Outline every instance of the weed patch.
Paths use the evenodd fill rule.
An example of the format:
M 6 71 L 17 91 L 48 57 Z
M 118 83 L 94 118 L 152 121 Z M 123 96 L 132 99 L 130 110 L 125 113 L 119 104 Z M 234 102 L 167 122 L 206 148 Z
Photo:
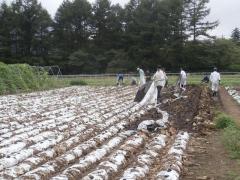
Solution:
M 84 81 L 82 80 L 72 80 L 71 82 L 70 80 L 70 85 L 75 86 L 83 86 L 88 84 Z
M 240 157 L 240 129 L 238 127 L 234 126 L 230 126 L 226 128 L 225 127 L 223 134 L 223 141 L 226 147 L 230 152 L 232 157 L 235 158 L 239 159 Z
M 226 128 L 230 126 L 235 126 L 235 124 L 232 118 L 224 114 L 219 114 L 216 119 L 216 126 L 218 129 L 222 129 Z
M 229 151 L 232 158 L 240 159 L 240 128 L 236 126 L 236 125 L 233 119 L 230 117 L 224 114 L 219 114 L 217 117 L 216 123 L 216 127 L 220 129 L 223 129 L 223 132 L 222 139 L 225 146 Z

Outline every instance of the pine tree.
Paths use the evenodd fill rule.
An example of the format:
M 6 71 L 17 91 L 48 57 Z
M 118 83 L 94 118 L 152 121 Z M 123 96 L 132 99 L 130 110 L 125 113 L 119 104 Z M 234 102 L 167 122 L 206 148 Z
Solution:
M 49 45 L 50 29 L 52 21 L 48 13 L 41 5 L 37 0 L 17 0 L 12 2 L 9 6 L 7 4 L 3 3 L 1 7 L 1 11 L 0 20 L 1 21 L 0 36 L 3 37 L 2 43 L 4 46 L 4 53 L 7 57 L 11 56 L 20 57 L 20 58 L 25 56 L 29 57 L 34 56 L 46 57 L 48 53 Z
M 187 5 L 186 11 L 188 23 L 188 27 L 189 35 L 193 37 L 193 41 L 196 41 L 198 37 L 202 36 L 210 38 L 214 38 L 207 33 L 209 32 L 207 31 L 212 30 L 218 26 L 218 21 L 210 22 L 205 20 L 206 17 L 210 14 L 210 10 L 207 6 L 207 3 L 209 3 L 209 0 L 185 0 L 185 1 Z
M 239 28 L 236 28 L 232 31 L 231 38 L 234 42 L 239 43 L 240 41 L 240 32 Z
M 67 53 L 70 53 L 75 51 L 87 45 L 89 38 L 91 34 L 90 30 L 91 24 L 91 4 L 86 0 L 78 0 L 70 1 L 66 0 L 68 1 L 64 1 L 57 11 L 55 18 L 54 30 L 55 40 L 57 43 L 57 47 L 63 50 Z
M 109 39 L 110 28 L 112 28 L 109 25 L 110 21 L 111 9 L 111 2 L 108 0 L 97 0 L 93 6 L 94 17 L 93 18 L 93 28 L 95 44 L 100 47 L 107 48 L 109 48 L 109 41 L 111 41 L 111 39 Z
M 11 8 L 5 3 L 5 2 L 1 4 L 0 9 L 0 22 L 1 26 L 0 27 L 0 55 L 3 57 L 10 57 L 11 55 L 11 35 L 10 33 L 12 29 L 13 25 L 14 21 L 15 22 L 13 17 Z

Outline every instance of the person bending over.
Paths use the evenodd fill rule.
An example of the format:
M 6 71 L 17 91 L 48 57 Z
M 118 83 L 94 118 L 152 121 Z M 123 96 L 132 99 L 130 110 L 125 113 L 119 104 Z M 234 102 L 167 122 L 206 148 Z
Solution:
M 117 85 L 119 86 L 123 85 L 123 83 L 124 75 L 121 73 L 120 72 L 117 76 Z

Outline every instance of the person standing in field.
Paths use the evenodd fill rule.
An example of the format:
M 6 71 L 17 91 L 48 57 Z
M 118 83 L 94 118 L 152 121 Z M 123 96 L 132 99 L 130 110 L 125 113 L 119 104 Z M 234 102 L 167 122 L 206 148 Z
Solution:
M 153 78 L 154 83 L 157 89 L 157 101 L 158 105 L 160 103 L 161 91 L 164 86 L 165 86 L 166 81 L 165 77 L 166 78 L 165 74 L 161 67 L 162 66 L 158 66 L 157 71 L 154 75 Z
M 146 82 L 145 74 L 143 70 L 139 68 L 137 68 L 137 70 L 139 73 L 140 78 L 140 82 L 139 85 L 141 86 L 145 84 Z
M 187 75 L 185 71 L 184 72 L 183 68 L 180 69 L 179 82 L 180 90 L 180 94 L 184 91 L 186 90 L 187 79 Z
M 217 96 L 217 93 L 219 89 L 220 79 L 221 81 L 220 73 L 217 72 L 217 68 L 215 67 L 213 72 L 211 73 L 210 77 L 211 87 L 213 92 L 213 96 Z

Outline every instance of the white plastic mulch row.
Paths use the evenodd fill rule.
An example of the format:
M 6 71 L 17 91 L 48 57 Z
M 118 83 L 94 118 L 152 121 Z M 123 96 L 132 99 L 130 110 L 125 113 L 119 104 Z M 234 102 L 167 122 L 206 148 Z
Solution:
M 27 132 L 22 132 L 22 128 L 16 128 L 16 124 L 14 124 L 14 128 L 18 130 L 11 132 L 13 136 L 4 136 L 9 133 L 0 134 L 1 141 L 0 146 L 1 146 L 0 153 L 1 157 L 0 164 L 0 171 L 7 167 L 10 167 L 20 162 L 26 158 L 34 154 L 37 154 L 45 149 L 50 148 L 62 141 L 85 130 L 86 126 L 82 125 L 81 119 L 78 119 L 71 111 L 67 111 L 68 109 L 65 110 L 69 113 L 63 112 L 63 116 L 56 117 L 50 117 L 53 119 L 52 121 L 46 120 L 46 123 L 39 123 L 39 128 L 34 129 L 30 126 L 26 127 Z M 116 100 L 116 94 L 113 94 L 110 103 L 105 103 L 109 100 L 104 95 L 104 102 L 98 101 L 108 105 L 103 108 L 99 108 L 99 110 L 106 108 L 107 111 L 103 112 L 109 112 L 102 115 L 99 112 L 97 117 L 94 115 L 94 111 L 89 111 L 93 114 L 87 114 L 84 116 L 92 116 L 85 121 L 83 121 L 85 125 L 89 125 L 94 124 L 95 119 L 103 129 L 105 127 L 104 124 L 110 125 L 110 121 L 106 122 L 107 118 L 113 117 L 114 115 L 130 108 L 135 104 L 130 102 L 131 97 L 124 97 Z M 119 94 L 119 98 L 121 95 L 125 96 L 126 94 L 130 95 L 128 89 L 125 89 L 127 93 Z M 116 118 L 112 118 L 111 122 L 116 122 Z M 11 124 L 10 122 L 9 129 L 11 129 Z M 72 110 L 77 108 L 73 106 Z M 125 117 L 124 114 L 119 117 Z M 13 105 L 15 101 L 12 99 Z M 45 129 L 46 126 L 49 129 Z M 27 149 L 23 149 L 27 146 Z M 92 101 L 92 106 L 94 103 Z M 71 125 L 69 128 L 69 123 Z M 112 101 L 115 103 L 111 103 Z M 102 118 L 98 118 L 98 116 Z M 88 104 L 89 102 L 85 103 Z
M 161 162 L 162 162 L 162 170 L 156 175 L 155 179 L 160 180 L 179 180 L 180 174 L 181 174 L 181 170 L 183 166 L 183 159 L 184 151 L 186 148 L 187 144 L 189 140 L 189 134 L 186 132 L 179 132 L 177 135 L 174 143 L 168 152 L 168 154 L 164 157 L 163 158 Z
M 24 131 L 24 128 L 28 128 L 36 123 L 41 123 L 41 119 L 45 120 L 50 120 L 71 112 L 76 112 L 82 114 L 86 111 L 90 113 L 87 114 L 93 113 L 97 109 L 101 110 L 107 107 L 115 107 L 110 105 L 105 103 L 106 101 L 114 105 L 122 103 L 122 99 L 126 99 L 131 100 L 131 96 L 127 96 L 116 101 L 117 97 L 116 94 L 109 93 L 109 96 L 96 96 L 94 100 L 89 101 L 89 97 L 93 96 L 90 94 L 86 97 L 82 99 L 76 95 L 69 94 L 70 97 L 66 97 L 64 100 L 59 94 L 59 97 L 53 100 L 51 99 L 55 97 L 47 97 L 52 100 L 48 103 L 44 102 L 39 103 L 36 109 L 34 109 L 34 106 L 37 102 L 33 100 L 29 100 L 29 104 L 25 105 L 29 108 L 24 108 L 24 114 L 17 112 L 11 113 L 7 111 L 8 114 L 4 116 L 5 110 L 0 109 L 1 115 L 2 113 L 1 120 L 1 126 L 4 126 L 4 129 L 0 129 L 0 135 L 1 133 L 3 138 L 4 136 L 8 137 L 11 136 L 11 131 L 14 130 L 14 134 L 20 133 Z M 19 123 L 20 120 L 14 122 L 15 116 L 19 116 L 19 118 L 23 119 L 23 122 Z M 31 115 L 31 111 L 38 112 L 39 115 L 36 117 Z M 123 95 L 126 95 L 130 93 L 127 90 L 120 94 Z M 9 105 L 11 109 L 16 109 L 20 107 L 16 107 Z M 2 133 L 6 133 L 9 132 L 9 135 L 5 135 Z M 86 106 L 86 104 L 89 106 L 95 108 L 90 108 Z M 76 100 L 74 102 L 73 96 Z M 18 103 L 20 104 L 23 102 L 21 101 Z M 58 93 L 57 89 L 55 93 Z M 84 103 L 84 106 L 80 105 Z M 7 121 L 4 123 L 4 119 Z M 15 131 L 19 129 L 19 132 Z M 75 108 L 80 107 L 82 108 Z M 66 93 L 67 94 L 70 92 Z
M 59 100 L 64 100 L 69 98 L 65 97 L 64 96 L 64 91 L 72 92 L 72 94 L 77 94 L 80 96 L 86 96 L 88 92 L 88 90 L 91 91 L 91 89 L 84 88 L 80 90 L 82 91 L 77 92 L 76 89 L 70 88 L 64 88 L 66 89 L 62 89 L 51 91 L 41 92 L 22 95 L 18 95 L 6 96 L 0 97 L 1 104 L 0 109 L 0 111 L 2 115 L 3 121 L 1 122 L 4 122 L 5 118 L 6 118 L 10 117 L 12 121 L 11 122 L 11 126 L 13 126 L 13 120 L 18 120 L 15 124 L 19 121 L 23 120 L 23 122 L 27 121 L 26 117 L 37 115 L 41 115 L 45 113 L 46 113 L 47 116 L 46 109 L 47 107 L 49 111 L 54 111 L 54 110 L 58 111 L 60 105 Z M 32 121 L 35 119 L 29 119 Z M 77 100 L 76 98 L 75 101 Z M 54 106 L 57 105 L 59 106 Z
M 149 172 L 151 168 L 151 167 L 156 160 L 160 153 L 162 148 L 166 146 L 166 136 L 161 134 L 156 137 L 148 144 L 147 143 L 146 148 L 143 153 L 142 153 L 138 156 L 136 161 L 134 162 L 132 166 L 125 170 L 121 178 L 119 179 L 123 180 L 129 179 L 133 180 L 140 179 L 146 177 Z M 147 127 L 145 126 L 156 123 L 161 128 L 165 128 L 167 127 L 168 119 L 169 116 L 167 112 L 163 111 L 161 111 L 158 107 L 157 109 L 158 113 L 162 113 L 162 119 L 156 120 L 155 122 L 151 122 L 155 120 L 151 120 L 143 121 L 138 127 L 139 130 L 147 129 Z
M 108 104 L 113 106 L 112 111 L 104 114 L 99 113 L 95 112 L 87 113 L 86 112 L 87 116 L 82 113 L 79 115 L 75 115 L 77 114 L 72 111 L 74 110 L 69 110 L 65 112 L 65 115 L 58 117 L 54 117 L 48 118 L 44 121 L 31 125 L 32 126 L 29 125 L 25 127 L 10 133 L 7 133 L 0 136 L 5 139 L 1 141 L 0 146 L 1 147 L 5 146 L 5 145 L 14 143 L 15 142 L 20 140 L 18 139 L 25 139 L 28 137 L 34 136 L 43 131 L 50 130 L 57 128 L 61 131 L 65 130 L 67 128 L 72 124 L 77 122 L 77 123 L 81 122 L 82 123 L 93 123 L 98 120 L 102 121 L 104 118 L 113 116 L 117 113 L 121 112 L 121 110 L 125 107 L 129 105 L 131 106 L 134 104 L 124 99 L 121 99 L 124 101 L 120 101 L 120 104 L 112 104 L 110 101 Z M 106 107 L 107 110 L 110 107 Z
M 1 118 L 1 124 L 0 128 L 4 126 L 4 129 L 0 129 L 0 135 L 2 130 L 6 131 L 6 129 L 11 128 L 10 130 L 14 130 L 25 127 L 24 126 L 31 125 L 41 120 L 38 118 L 48 118 L 54 115 L 62 115 L 69 111 L 73 107 L 76 111 L 80 110 L 80 112 L 84 109 L 88 111 L 94 110 L 94 108 L 89 108 L 84 105 L 86 104 L 92 106 L 99 104 L 99 108 L 106 106 L 108 104 L 101 106 L 104 102 L 108 101 L 112 101 L 117 103 L 116 99 L 118 94 L 114 91 L 116 93 L 109 93 L 108 96 L 104 95 L 100 96 L 101 95 L 88 93 L 88 95 L 82 95 L 80 90 L 72 93 L 71 89 L 66 89 L 66 95 L 70 95 L 65 97 L 63 93 L 65 93 L 58 90 L 52 96 L 48 96 L 48 101 L 43 100 L 39 102 L 39 101 L 29 98 L 27 104 L 21 101 L 21 98 L 15 98 L 15 100 L 19 104 L 7 104 L 9 105 L 4 104 L 4 108 L 0 108 Z M 125 94 L 129 94 L 128 90 L 123 90 L 121 95 Z M 32 116 L 32 112 L 38 113 Z M 94 96 L 94 100 L 88 100 L 93 97 Z M 76 104 L 80 108 L 76 108 Z M 58 93 L 57 97 L 54 96 Z M 43 97 L 46 95 L 42 94 Z M 42 98 L 40 95 L 39 98 Z M 81 104 L 84 104 L 82 107 Z M 101 92 L 104 93 L 106 92 Z
M 1 144 L 8 145 L 10 145 L 0 149 L 0 154 L 5 155 L 3 156 L 8 156 L 7 159 L 6 159 L 8 166 L 7 164 L 8 167 L 12 165 L 12 162 L 11 157 L 9 157 L 12 153 L 17 152 L 21 150 L 27 146 L 28 144 L 35 143 L 31 146 L 27 148 L 29 149 L 25 152 L 24 153 L 26 157 L 26 154 L 32 155 L 34 151 L 36 154 L 39 150 L 40 149 L 35 149 L 39 147 L 39 145 L 37 144 L 43 145 L 45 141 L 50 141 L 45 139 L 53 139 L 49 145 L 54 145 L 54 139 L 57 139 L 57 137 L 62 135 L 64 136 L 63 138 L 59 138 L 60 141 L 72 135 L 75 135 L 81 132 L 86 129 L 86 125 L 79 124 L 77 124 L 81 126 L 70 127 L 66 126 L 62 129 L 68 130 L 67 133 L 58 131 L 56 129 L 53 131 L 45 131 L 39 134 L 38 135 L 39 131 L 32 131 L 37 133 L 37 135 L 33 136 L 35 134 L 31 133 L 31 135 L 34 137 L 30 137 L 28 136 L 30 135 L 26 135 L 20 136 L 20 139 L 22 140 L 13 145 L 12 142 L 14 142 L 15 138 L 9 139 L 11 140 L 2 141 Z M 0 170 L 2 170 L 1 163 L 5 160 L 1 159 L 0 162 Z M 28 139 L 21 139 L 21 138 L 25 137 L 24 138 L 28 137 Z M 75 117 L 71 119 L 68 120 L 70 121 L 74 119 Z M 101 125 L 106 125 L 106 122 L 101 123 L 105 123 Z M 78 122 L 82 122 L 79 119 Z M 15 156 L 13 159 L 17 160 L 16 159 Z M 19 137 L 17 136 L 16 140 Z M 64 121 L 64 120 L 65 119 L 61 120 Z M 56 143 L 58 142 L 59 143 L 57 140 Z
M 121 147 L 109 156 L 106 160 L 101 162 L 96 169 L 96 170 L 89 174 L 85 177 L 81 178 L 84 180 L 97 179 L 107 179 L 111 177 L 113 173 L 115 173 L 121 169 L 126 164 L 128 160 L 128 157 L 131 157 L 131 153 L 132 154 L 136 153 L 141 146 L 144 146 L 145 141 L 147 140 L 147 136 L 143 133 L 142 133 L 134 135 L 131 139 L 130 139 L 124 143 Z M 55 178 L 52 178 L 56 180 L 65 176 L 68 179 L 74 171 L 80 174 L 77 174 L 77 176 L 81 176 L 82 165 L 80 163 L 76 165 L 65 171 L 64 171 L 63 175 Z
M 35 145 L 28 147 L 27 150 L 24 150 L 14 154 L 12 154 L 9 156 L 0 160 L 0 170 L 15 165 L 24 160 L 28 157 L 34 154 L 36 154 L 43 150 L 43 147 L 44 141 L 41 142 Z M 79 128 L 75 127 L 74 132 L 70 131 L 64 132 L 62 137 L 60 134 L 54 134 L 53 139 L 56 139 L 57 136 L 59 140 L 58 142 L 64 138 L 63 136 L 69 136 L 68 133 L 72 132 L 71 136 L 72 135 L 76 135 L 76 136 L 60 144 L 67 148 L 68 147 L 70 148 L 72 145 L 78 143 L 78 142 L 83 136 L 88 134 L 89 137 L 93 135 L 94 129 L 90 128 L 85 131 L 86 127 L 87 126 L 81 125 L 83 126 L 79 126 Z M 112 118 L 102 123 L 97 125 L 98 130 L 102 130 L 118 122 L 123 118 L 125 118 L 134 112 L 139 110 L 139 107 L 134 107 L 129 110 L 119 114 Z M 15 171 L 25 172 L 26 170 L 21 169 L 21 166 L 18 165 L 17 167 L 10 168 L 10 172 L 11 170 L 13 175 Z M 58 145 L 56 141 L 52 141 L 52 143 L 48 144 L 49 146 L 48 147 L 44 146 L 44 150 L 45 149 L 51 146 Z M 40 160 L 42 156 L 39 156 L 40 157 L 37 157 L 38 161 L 43 162 Z M 49 139 L 44 140 L 49 143 Z M 18 149 L 22 148 L 22 146 L 19 146 Z M 12 149 L 12 151 L 17 149 L 17 147 L 14 149 Z M 23 167 L 26 167 L 24 162 Z M 11 148 L 15 148 L 12 146 L 14 145 L 10 146 Z M 17 170 L 12 170 L 15 168 Z M 9 170 L 6 172 L 9 173 Z M 143 113 L 143 109 L 141 112 Z M 35 163 L 32 164 L 36 165 Z M 57 151 L 57 149 L 54 150 Z M 52 155 L 52 153 L 49 154 Z
M 1 163 L 2 168 L 10 167 L 11 168 L 6 169 L 2 174 L 7 175 L 14 177 L 16 177 L 27 172 L 47 160 L 52 158 L 56 155 L 57 149 L 58 148 L 54 148 L 49 150 L 48 149 L 45 153 L 44 151 L 38 154 L 34 158 L 34 156 L 24 160 L 26 158 L 30 155 L 31 151 L 31 148 L 30 150 L 28 149 L 29 154 L 22 154 L 18 155 L 18 156 L 14 155 L 10 158 L 2 159 L 0 165 Z M 135 106 L 111 118 L 107 121 L 102 124 L 98 124 L 98 129 L 103 129 L 111 125 L 112 125 L 121 120 L 121 118 L 127 118 L 129 115 L 130 117 L 125 120 L 128 124 L 132 121 L 134 121 L 136 116 L 138 116 L 144 113 L 145 111 L 146 110 L 141 110 L 141 111 L 130 116 L 131 114 L 135 112 L 140 110 L 140 106 Z M 72 144 L 76 143 L 76 138 L 73 137 L 73 138 L 68 141 L 59 144 L 67 148 L 61 151 L 61 153 L 63 153 L 67 151 L 67 150 L 71 148 Z M 93 129 L 90 129 L 84 134 L 89 133 L 87 134 L 92 135 Z M 77 139 L 82 136 L 83 134 L 79 133 Z M 23 163 L 19 164 L 22 160 L 23 160 L 25 161 Z M 10 166 L 17 164 L 18 164 L 18 165 L 12 167 Z M 62 146 L 56 145 L 60 148 Z M 25 151 L 22 152 L 26 153 Z
M 5 145 L 14 143 L 20 139 L 24 138 L 25 139 L 28 137 L 32 136 L 37 135 L 37 132 L 43 132 L 41 131 L 51 130 L 54 128 L 60 128 L 61 131 L 61 127 L 58 126 L 64 125 L 63 126 L 63 130 L 66 129 L 70 121 L 72 124 L 72 121 L 78 117 L 80 117 L 75 112 L 74 114 L 74 109 L 76 109 L 76 106 L 71 106 L 66 108 L 64 113 L 65 114 L 59 117 L 55 116 L 45 118 L 44 122 L 39 120 L 41 119 L 38 119 L 38 123 L 32 125 L 30 124 L 25 125 L 25 127 L 19 129 L 11 132 L 7 133 L 1 135 L 1 140 L 0 147 L 2 147 Z M 96 110 L 92 111 L 91 110 L 91 114 L 89 113 L 88 113 L 84 116 L 88 115 L 85 118 L 80 111 L 80 116 L 83 119 L 80 121 L 84 122 L 84 120 L 88 122 L 90 121 L 94 123 L 94 120 L 97 120 L 104 117 L 105 116 L 111 116 L 112 112 L 108 115 L 109 114 L 103 114 L 103 117 L 102 117 L 101 113 L 97 113 Z M 121 110 L 122 107 L 126 106 L 126 100 L 128 104 L 130 101 L 123 98 L 121 98 L 118 102 L 112 103 L 111 101 L 109 102 L 107 107 L 104 108 L 109 109 L 113 110 L 111 111 L 117 110 L 117 108 Z M 12 140 L 9 140 L 10 137 L 12 137 Z M 19 138 L 17 137 L 15 136 L 19 136 Z M 32 133 L 35 132 L 35 134 Z
M 152 142 L 147 145 L 146 149 L 143 153 L 138 156 L 136 162 L 134 162 L 134 166 L 131 167 L 125 170 L 121 178 L 119 179 L 123 180 L 132 179 L 130 180 L 135 180 L 146 177 L 149 172 L 151 167 L 159 155 L 160 151 L 164 146 L 165 148 L 166 142 L 165 143 L 166 136 L 164 135 L 158 135 L 158 136 L 154 138 Z
M 166 136 L 161 134 L 151 139 L 143 130 L 153 123 L 157 124 L 158 128 L 165 128 L 168 121 L 168 113 L 157 109 L 158 113 L 162 113 L 163 118 L 156 121 L 144 121 L 138 128 L 139 132 L 132 130 L 125 130 L 130 125 L 135 124 L 139 117 L 154 107 L 133 103 L 132 101 L 134 94 L 134 89 L 129 87 L 120 89 L 114 88 L 99 88 L 98 90 L 88 87 L 81 88 L 77 87 L 72 87 L 63 89 L 18 96 L 0 97 L 0 103 L 4 103 L 8 100 L 7 108 L 0 105 L 0 113 L 3 112 L 3 120 L 0 124 L 0 179 L 52 179 L 56 180 L 79 179 L 89 180 L 92 179 L 111 179 L 117 174 L 122 179 L 144 179 L 148 174 L 153 165 L 165 146 Z M 181 169 L 182 157 L 188 138 L 188 134 L 184 132 L 177 134 L 175 142 L 169 151 L 167 156 L 163 156 L 163 166 L 161 170 L 155 177 L 158 179 L 162 178 L 179 178 Z M 11 113 L 16 114 L 11 120 Z M 34 105 L 31 110 L 31 103 Z M 7 109 L 10 113 L 5 113 Z
M 37 174 L 41 174 L 44 176 L 49 174 L 49 167 L 53 167 L 51 168 L 53 169 L 51 173 L 56 171 L 60 169 L 54 169 L 53 166 L 49 166 L 49 164 L 56 164 L 56 166 L 58 161 L 59 163 L 59 158 L 60 158 L 63 166 L 62 169 L 66 168 L 69 163 L 70 162 L 65 161 L 66 159 L 65 157 L 70 156 L 75 158 L 71 160 L 74 161 L 75 161 L 83 155 L 81 153 L 77 155 L 74 153 L 77 151 L 83 152 L 81 151 L 87 152 L 91 149 L 96 148 L 96 144 L 100 145 L 98 144 L 105 143 L 103 142 L 109 139 L 100 139 L 103 135 L 108 137 L 109 138 L 110 138 L 115 135 L 115 134 L 126 126 L 131 122 L 135 120 L 135 117 L 140 115 L 144 113 L 146 111 L 144 110 L 140 110 L 141 111 L 133 114 L 132 113 L 139 110 L 140 108 L 139 106 L 136 106 L 134 107 L 124 113 L 128 113 L 128 115 L 132 114 L 129 118 L 123 119 L 120 123 L 115 125 L 111 128 L 107 129 L 106 131 L 99 135 L 98 135 L 74 148 L 74 149 L 67 152 L 58 158 L 56 159 L 55 159 L 49 163 L 44 164 L 40 167 L 28 173 L 28 175 L 35 176 L 37 176 Z M 29 170 L 30 169 L 25 169 L 25 171 Z M 46 167 L 48 168 L 44 168 L 44 166 Z M 64 159 L 65 159 L 64 162 L 63 159 Z M 22 166 L 25 167 L 25 165 Z M 15 172 L 14 175 L 16 175 Z
M 229 95 L 231 95 L 240 105 L 240 92 L 236 90 L 232 89 L 228 87 L 226 87 L 227 92 L 228 90 Z
M 155 159 L 159 154 L 161 149 L 165 146 L 165 140 L 166 136 L 164 135 L 158 135 L 157 137 L 153 139 L 150 143 L 145 144 L 145 151 L 138 156 L 134 167 L 131 167 L 126 170 L 123 175 L 122 179 L 131 179 L 131 180 L 145 177 L 149 171 L 150 167 L 153 163 Z M 137 148 L 130 149 L 133 147 L 123 147 L 125 148 L 119 150 L 115 153 L 113 153 L 108 159 L 107 157 L 108 161 L 101 162 L 97 169 L 83 178 L 84 180 L 97 179 L 111 179 L 111 178 L 115 172 L 116 174 L 123 166 L 129 162 L 129 159 L 136 149 Z M 158 112 L 163 114 L 163 115 L 162 119 L 157 120 L 158 123 L 162 125 L 162 127 L 165 127 L 167 122 L 168 122 L 168 114 L 165 112 L 158 109 Z M 139 130 L 145 129 L 145 123 L 151 122 L 149 121 L 144 121 L 142 125 L 140 124 L 138 127 Z M 122 160 L 120 161 L 116 161 L 117 158 L 122 158 Z M 129 152 L 127 151 L 133 151 L 129 154 L 128 155 Z M 123 152 L 121 153 L 119 155 L 119 152 Z
M 20 178 L 25 179 L 32 179 L 30 178 L 39 179 L 43 179 L 41 178 L 48 179 L 52 173 L 53 174 L 54 174 L 59 171 L 65 167 L 70 163 L 74 162 L 84 154 L 88 153 L 92 148 L 97 148 L 98 144 L 98 143 L 102 143 L 104 142 L 109 138 L 118 131 L 116 127 L 115 129 L 115 133 L 113 130 L 98 136 L 98 138 L 95 138 L 88 141 L 75 148 L 70 152 L 59 157 L 53 161 L 51 161 L 43 165 L 32 171 L 27 173 L 23 176 Z M 111 139 L 108 143 L 102 146 L 101 148 L 94 151 L 85 156 L 81 159 L 79 160 L 82 164 L 83 168 L 86 168 L 92 164 L 100 159 L 108 153 L 114 148 L 116 147 L 128 137 L 135 133 L 133 132 L 135 131 L 127 131 L 121 133 L 115 137 Z

